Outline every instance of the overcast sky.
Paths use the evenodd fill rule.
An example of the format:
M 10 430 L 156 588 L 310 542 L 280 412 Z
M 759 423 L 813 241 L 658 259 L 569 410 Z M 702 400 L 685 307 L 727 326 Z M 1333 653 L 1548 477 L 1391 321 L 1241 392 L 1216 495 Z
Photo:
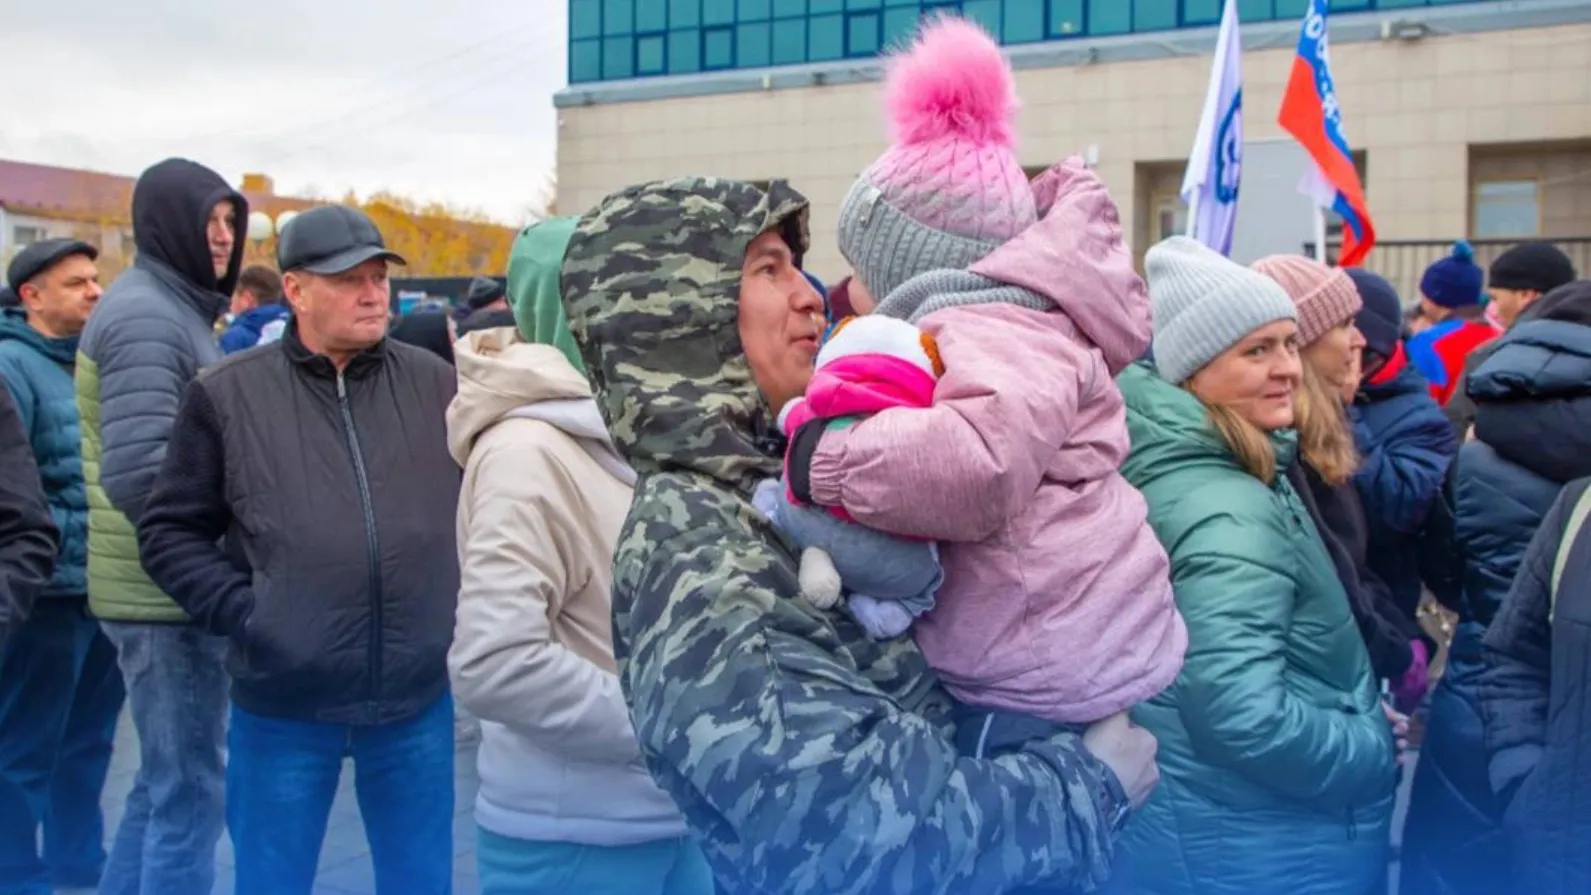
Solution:
M 171 155 L 184 155 L 213 167 L 235 183 L 245 171 L 262 171 L 274 177 L 278 192 L 337 196 L 351 188 L 363 194 L 382 188 L 479 209 L 517 224 L 553 174 L 557 122 L 550 97 L 566 83 L 565 0 L 80 0 L 0 0 L 8 78 L 0 120 L 0 157 L 135 175 L 147 165 Z

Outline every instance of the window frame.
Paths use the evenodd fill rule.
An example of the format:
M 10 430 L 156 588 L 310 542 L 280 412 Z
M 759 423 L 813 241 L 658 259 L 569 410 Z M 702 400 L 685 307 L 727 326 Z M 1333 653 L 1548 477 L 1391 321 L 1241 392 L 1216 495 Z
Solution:
M 1541 176 L 1511 176 L 1507 177 L 1492 177 L 1475 181 L 1470 188 L 1470 236 L 1476 239 L 1540 239 L 1543 232 L 1543 184 Z M 1482 191 L 1489 186 L 1526 186 L 1530 186 L 1534 217 L 1530 233 L 1507 233 L 1483 232 L 1481 226 Z

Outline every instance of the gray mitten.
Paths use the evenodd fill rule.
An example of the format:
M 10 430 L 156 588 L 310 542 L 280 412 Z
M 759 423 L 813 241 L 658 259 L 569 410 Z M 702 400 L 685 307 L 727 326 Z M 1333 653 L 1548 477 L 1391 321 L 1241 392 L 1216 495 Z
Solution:
M 911 626 L 913 615 L 901 602 L 880 600 L 862 594 L 853 594 L 848 600 L 848 608 L 870 637 L 876 640 L 889 640 L 904 634 Z

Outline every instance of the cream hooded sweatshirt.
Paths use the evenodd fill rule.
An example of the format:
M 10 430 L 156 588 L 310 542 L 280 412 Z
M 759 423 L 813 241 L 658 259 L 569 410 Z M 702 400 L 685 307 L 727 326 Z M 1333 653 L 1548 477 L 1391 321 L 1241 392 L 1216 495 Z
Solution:
M 456 699 L 482 721 L 476 818 L 482 828 L 510 838 L 614 846 L 678 837 L 687 832 L 681 814 L 645 771 L 615 671 L 611 642 L 610 586 L 613 550 L 631 501 L 633 474 L 614 451 L 585 379 L 557 348 L 525 342 L 513 328 L 473 331 L 454 345 L 460 384 L 447 416 L 450 450 L 465 472 L 456 521 L 461 577 L 456 629 L 449 664 Z

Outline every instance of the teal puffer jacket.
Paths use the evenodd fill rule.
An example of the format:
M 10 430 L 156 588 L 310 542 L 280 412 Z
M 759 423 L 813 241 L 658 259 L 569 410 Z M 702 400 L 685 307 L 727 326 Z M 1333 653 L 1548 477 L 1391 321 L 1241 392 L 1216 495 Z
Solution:
M 1121 843 L 1139 891 L 1156 895 L 1364 895 L 1385 873 L 1396 776 L 1393 737 L 1344 591 L 1308 513 L 1281 474 L 1270 487 L 1242 469 L 1208 423 L 1203 407 L 1192 395 L 1137 364 L 1118 378 L 1127 403 L 1132 450 L 1122 472 L 1147 498 L 1152 526 L 1171 556 L 1175 600 L 1188 625 L 1190 642 L 1184 669 L 1170 689 L 1134 710 L 1134 720 L 1159 738 L 1161 785 L 1130 825 Z M 1280 466 L 1293 462 L 1296 447 L 1290 438 L 1274 438 Z

